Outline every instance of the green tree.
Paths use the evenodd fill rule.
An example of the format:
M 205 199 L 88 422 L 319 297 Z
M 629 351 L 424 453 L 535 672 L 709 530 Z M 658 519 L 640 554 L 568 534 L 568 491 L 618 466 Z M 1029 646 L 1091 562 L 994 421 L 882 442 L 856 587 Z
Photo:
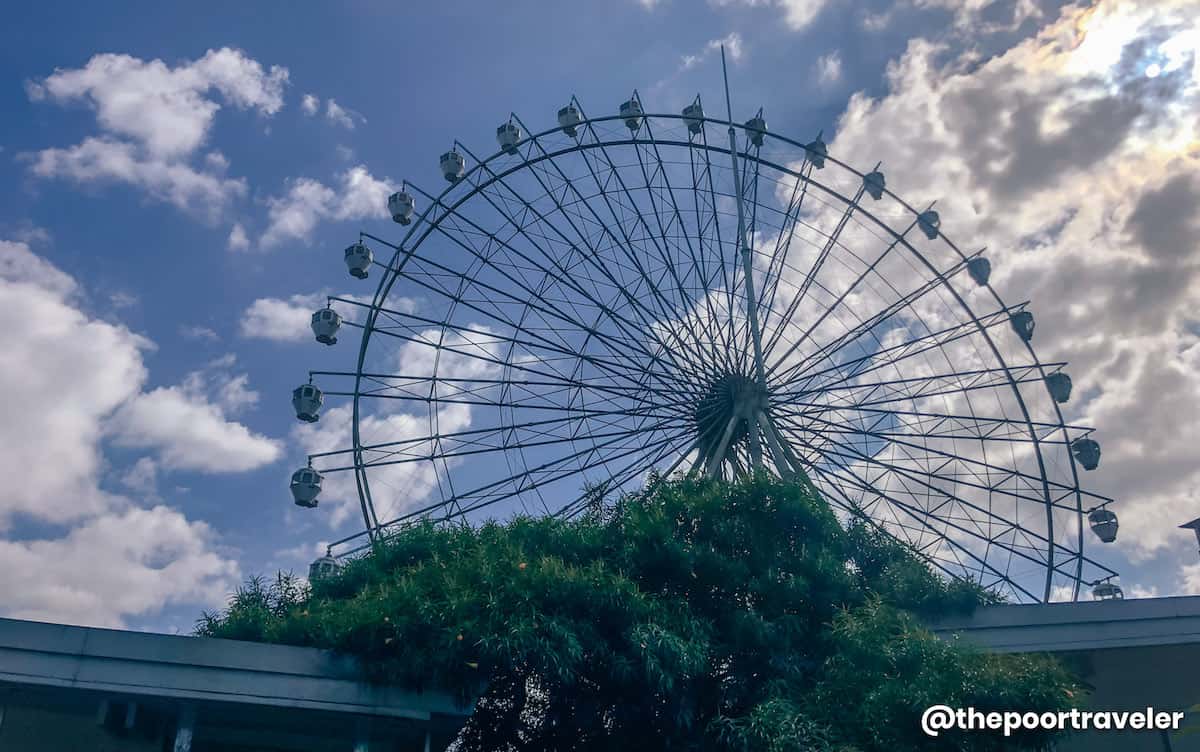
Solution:
M 920 732 L 920 713 L 929 705 L 1042 712 L 1073 707 L 1079 691 L 1069 674 L 1047 657 L 988 655 L 939 640 L 921 625 L 926 618 L 971 609 L 991 598 L 972 584 L 940 578 L 901 544 L 863 524 L 842 526 L 826 504 L 802 487 L 760 477 L 733 484 L 684 480 L 652 484 L 653 491 L 628 497 L 575 521 L 524 518 L 476 527 L 422 524 L 400 531 L 334 576 L 301 590 L 285 575 L 271 585 L 251 580 L 220 614 L 204 614 L 197 631 L 205 635 L 326 647 L 358 655 L 375 680 L 455 689 L 465 698 L 486 686 L 458 743 L 461 750 L 829 750 L 850 751 L 1039 749 L 1050 737 L 1032 732 L 1012 737 L 944 732 L 933 740 Z

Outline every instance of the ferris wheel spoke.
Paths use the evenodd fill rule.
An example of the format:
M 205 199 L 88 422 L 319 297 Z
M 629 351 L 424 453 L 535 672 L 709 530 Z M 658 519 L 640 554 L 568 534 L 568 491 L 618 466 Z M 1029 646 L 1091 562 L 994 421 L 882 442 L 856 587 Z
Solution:
M 689 265 L 685 270 L 685 275 L 695 275 L 699 280 L 698 295 L 688 296 L 678 275 L 672 265 L 672 273 L 680 290 L 684 305 L 680 316 L 690 318 L 698 302 L 703 302 L 708 318 L 707 322 L 710 326 L 722 320 L 713 308 L 710 294 L 711 288 L 711 281 L 705 273 L 705 268 L 700 262 L 687 231 L 678 202 L 675 197 L 675 190 L 670 180 L 668 169 L 657 144 L 653 139 L 653 132 L 649 118 L 645 125 L 650 138 L 656 165 L 656 174 L 660 176 L 666 187 L 665 193 L 670 200 L 672 223 L 676 226 L 687 248 Z M 727 369 L 730 365 L 728 341 L 720 342 L 710 335 L 707 339 L 709 349 L 713 351 L 714 360 L 720 359 Z M 647 173 L 645 162 L 641 158 L 643 148 L 640 144 L 637 148 L 642 173 L 647 185 L 651 185 L 651 178 Z M 659 217 L 660 231 L 664 238 L 669 237 L 666 228 L 661 227 L 661 213 L 656 210 L 655 215 Z M 695 183 L 693 183 L 693 195 L 695 195 Z M 653 203 L 653 192 L 650 199 Z
M 846 484 L 866 495 L 875 496 L 888 504 L 889 508 L 906 516 L 909 520 L 907 525 L 897 516 L 893 524 L 903 530 L 916 532 L 916 541 L 909 535 L 908 542 L 923 553 L 923 557 L 951 576 L 961 577 L 973 571 L 989 573 L 1012 589 L 1033 600 L 1038 599 L 1019 583 L 1012 579 L 1007 572 L 1001 571 L 985 557 L 981 556 L 947 535 L 922 509 L 879 489 L 871 483 L 861 479 L 839 466 L 841 473 L 814 468 L 826 490 L 835 490 L 834 496 L 847 499 L 842 483 Z M 949 546 L 954 558 L 954 567 L 927 552 L 931 544 Z M 990 540 L 956 524 L 939 518 L 937 522 L 959 534 L 990 544 Z M 893 535 L 895 530 L 877 520 L 874 514 L 861 516 L 874 526 Z M 1015 553 L 1033 564 L 1044 567 L 1044 561 L 1028 554 Z M 969 567 L 962 559 L 963 555 L 975 564 Z
M 871 406 L 979 391 L 1010 388 L 1014 384 L 1044 383 L 1043 366 L 1056 364 L 1032 364 L 1023 366 L 996 367 L 949 373 L 935 373 L 912 377 L 870 382 L 850 382 L 842 379 L 795 391 L 781 391 L 776 394 L 780 402 L 801 401 L 822 395 L 838 401 L 828 403 L 834 408 L 845 406 Z M 885 396 L 875 398 L 876 393 Z
M 950 425 L 950 430 L 970 431 L 972 427 L 978 427 L 981 432 L 991 433 L 1006 432 L 1024 432 L 1028 442 L 1028 429 L 1032 427 L 1039 442 L 1052 443 L 1050 437 L 1061 432 L 1075 432 L 1082 435 L 1093 430 L 1088 427 L 1041 421 L 1027 421 L 1021 418 L 1001 417 L 986 415 L 870 407 L 858 405 L 835 405 L 792 400 L 779 404 L 775 409 L 779 414 L 800 418 L 831 413 L 856 412 L 871 416 L 874 422 L 894 419 L 906 425 L 911 424 L 923 435 L 932 435 Z
M 665 443 L 649 458 L 638 456 L 612 475 L 611 479 L 605 482 L 605 492 L 609 489 L 620 489 L 639 476 L 648 472 L 648 468 L 653 472 L 653 468 L 672 454 L 678 455 L 673 463 L 662 473 L 662 477 L 668 477 L 686 458 L 689 450 L 680 451 L 680 443 Z M 569 519 L 575 517 L 587 508 L 590 495 L 585 491 L 554 514 Z
M 938 496 L 938 505 L 923 512 L 948 524 L 960 519 L 963 524 L 955 524 L 956 529 L 992 542 L 1009 535 L 1008 551 L 1017 551 L 1019 543 L 1034 553 L 1027 556 L 1052 569 L 1052 558 L 1045 557 L 1047 547 L 1060 551 L 1067 550 L 1047 536 L 1035 532 L 957 495 L 930 479 L 938 480 L 952 486 L 969 484 L 956 476 L 939 476 L 930 472 L 923 474 L 914 469 L 883 461 L 848 444 L 835 444 L 836 450 L 824 447 L 825 456 L 852 460 L 854 464 L 868 464 L 876 467 L 884 474 L 899 480 L 914 499 L 923 496 L 932 501 L 932 496 Z M 1039 510 L 1047 506 L 1046 500 L 1032 502 L 1032 508 Z M 982 527 L 986 521 L 989 530 L 994 524 L 1000 527 L 1000 533 L 989 532 Z M 879 486 L 879 478 L 864 480 Z M 961 516 L 953 514 L 955 507 L 964 511 Z M 966 528 L 965 523 L 975 527 L 973 531 Z M 915 488 L 908 485 L 915 482 Z
M 642 331 L 657 338 L 656 319 L 654 314 L 604 268 L 604 265 L 591 258 L 591 253 L 585 253 L 581 256 L 612 284 L 614 288 L 640 317 L 643 325 Z M 570 215 L 554 193 L 539 177 L 534 175 L 542 189 L 554 202 L 559 216 L 563 217 L 590 250 L 597 245 L 570 219 Z M 604 230 L 616 246 L 620 248 L 620 243 L 593 210 L 594 219 Z M 664 351 L 673 362 L 674 367 L 687 371 L 691 369 L 673 358 L 672 348 L 664 346 Z M 557 226 L 543 218 L 546 226 L 552 229 L 570 246 L 571 242 Z M 522 202 L 528 203 L 513 187 L 501 180 L 501 184 Z M 666 328 L 674 335 L 678 345 L 688 349 L 679 339 L 678 332 L 671 327 Z M 610 307 L 609 312 L 616 324 L 623 321 Z M 636 257 L 631 252 L 626 253 L 636 264 Z M 564 175 L 563 180 L 574 188 L 574 184 L 566 180 Z M 650 315 L 650 319 L 645 318 L 643 312 Z M 591 209 L 590 203 L 583 202 Z M 555 164 L 551 158 L 550 163 Z
M 800 371 L 823 359 L 832 360 L 837 354 L 863 337 L 872 333 L 875 328 L 884 322 L 893 318 L 941 285 L 941 279 L 936 276 L 925 281 L 918 287 L 889 304 L 872 316 L 860 322 L 835 339 L 819 348 L 792 367 L 791 372 Z M 949 278 L 966 268 L 966 260 L 944 273 L 944 277 Z M 786 317 L 789 321 L 794 310 L 790 308 Z
M 707 141 L 707 130 L 702 130 L 700 138 L 703 148 L 697 149 L 694 140 L 689 142 L 689 157 L 694 175 L 696 162 L 695 153 L 699 151 L 704 161 L 702 185 L 706 185 L 708 191 L 698 190 L 696 195 L 698 226 L 700 221 L 700 198 L 705 196 L 711 219 L 711 224 L 715 238 L 715 250 L 712 235 L 709 240 L 709 247 L 715 257 L 716 263 L 721 276 L 722 288 L 725 294 L 726 311 L 736 311 L 735 298 L 737 267 L 734 254 L 725 253 L 726 246 L 736 248 L 736 244 L 730 245 L 722 233 L 718 203 L 718 194 L 714 182 L 711 154 L 712 150 Z M 734 329 L 733 316 L 726 316 L 720 326 L 721 330 L 727 333 L 723 338 L 728 352 L 733 354 L 739 368 L 745 371 L 747 366 L 747 354 L 745 348 L 734 344 L 745 340 L 739 340 Z
M 646 372 L 646 359 L 639 358 L 604 340 L 606 345 L 611 345 L 610 353 L 603 357 L 575 348 L 567 348 L 544 339 L 538 331 L 509 322 L 505 324 L 516 329 L 515 334 L 507 335 L 476 327 L 432 319 L 405 312 L 395 312 L 391 319 L 407 334 L 388 327 L 377 327 L 374 331 L 420 345 L 449 352 L 500 367 L 510 367 L 523 371 L 545 375 L 545 372 L 520 363 L 513 363 L 511 357 L 501 358 L 486 351 L 464 350 L 456 346 L 431 341 L 420 335 L 430 327 L 448 328 L 463 336 L 468 345 L 506 343 L 514 347 L 518 345 L 529 354 L 537 353 L 537 364 L 555 369 L 549 377 L 572 381 L 571 377 L 556 370 L 554 361 L 561 360 L 592 365 L 604 374 L 604 378 L 615 381 L 610 388 L 620 388 L 614 383 L 617 379 L 629 382 L 627 389 L 639 390 L 645 388 L 634 376 Z M 583 331 L 591 332 L 594 327 L 585 327 Z
M 768 376 L 772 373 L 778 365 L 784 363 L 820 326 L 827 317 L 833 313 L 858 286 L 864 280 L 873 273 L 879 264 L 899 245 L 905 242 L 904 238 L 907 234 L 917 223 L 915 218 L 910 225 L 902 232 L 896 235 L 894 240 L 864 269 L 830 306 L 826 307 L 818 317 L 773 365 L 768 368 Z
M 864 188 L 860 187 L 854 197 L 847 205 L 837 224 L 811 266 L 805 275 L 801 284 L 775 328 L 765 350 L 771 352 L 777 344 L 784 331 L 788 329 L 795 314 L 804 300 L 833 249 L 840 244 L 840 238 L 848 224 L 864 192 Z M 792 234 L 799 219 L 799 205 L 797 205 L 796 218 L 793 222 Z M 773 302 L 778 284 L 777 280 L 771 292 Z M 789 236 L 785 250 L 790 247 L 792 238 Z M 810 176 L 812 168 L 811 163 L 807 163 Z M 805 189 L 808 184 L 806 178 Z
M 595 420 L 605 426 L 620 426 L 624 417 L 655 416 L 664 419 L 662 415 L 652 410 L 592 410 L 550 418 L 515 423 L 445 432 L 379 443 L 361 444 L 358 449 L 350 448 L 309 454 L 310 459 L 338 458 L 358 453 L 384 454 L 389 452 L 399 454 L 415 452 L 416 448 L 432 442 L 486 447 L 511 448 L 512 437 L 521 431 L 545 436 L 556 435 L 553 431 L 574 426 L 572 437 L 578 439 L 578 426 L 581 420 Z M 322 472 L 336 472 L 354 469 L 354 464 L 345 467 L 331 466 L 322 468 Z M 426 458 L 430 456 L 427 452 L 420 456 Z
M 788 268 L 787 261 L 795 231 L 808 189 L 812 166 L 810 162 L 806 162 L 800 176 L 792 181 L 792 191 L 775 239 L 774 247 L 770 256 L 759 301 L 760 307 L 764 312 L 763 323 L 764 331 L 771 330 L 770 318 L 773 313 L 779 285 L 784 271 Z M 787 325 L 793 312 L 789 311 L 782 319 L 776 330 L 772 332 L 764 348 L 764 356 L 769 355 L 779 334 L 778 329 Z
M 650 280 L 633 248 L 630 238 L 614 209 L 604 184 L 600 179 L 591 160 L 585 152 L 581 152 L 582 160 L 587 166 L 601 197 L 621 232 L 623 241 L 613 233 L 609 223 L 603 221 L 590 202 L 583 202 L 591 214 L 592 220 L 612 243 L 615 250 L 622 252 L 648 286 L 649 290 L 659 303 L 660 313 L 654 316 L 665 316 L 668 321 L 672 318 L 672 309 L 661 293 L 660 286 Z M 610 162 L 611 175 L 617 179 L 635 214 L 642 220 L 641 224 L 650 240 L 658 247 L 653 233 L 636 207 L 636 202 L 620 177 L 618 168 Z M 574 182 L 567 179 L 558 164 L 550 160 L 564 181 L 578 196 L 579 192 Z M 702 342 L 692 331 L 693 342 L 702 349 Z M 623 292 L 628 292 L 616 280 L 612 280 L 615 287 Z M 680 333 L 672 327 L 667 327 L 678 341 Z M 592 247 L 596 246 L 583 234 L 579 234 Z M 605 151 L 602 141 L 596 140 L 601 152 Z M 636 302 L 636 296 L 631 296 L 630 302 Z M 564 211 L 560 211 L 565 218 L 570 216 Z M 556 202 L 558 198 L 551 193 Z
M 1043 478 L 1017 469 L 998 465 L 966 455 L 935 448 L 925 443 L 916 443 L 912 434 L 884 431 L 864 426 L 855 428 L 814 417 L 813 422 L 821 423 L 821 428 L 814 427 L 810 421 L 803 429 L 823 437 L 829 444 L 848 446 L 849 439 L 836 439 L 840 436 L 873 439 L 878 443 L 902 450 L 915 450 L 919 455 L 910 455 L 915 461 L 931 461 L 936 458 L 937 470 L 927 470 L 926 475 L 988 492 L 1039 505 L 1050 504 L 1074 512 L 1073 507 L 1061 504 L 1061 500 L 1049 499 L 1043 493 Z M 1033 496 L 1005 486 L 1019 480 Z M 1073 492 L 1075 487 L 1052 481 L 1051 486 L 1057 490 Z M 952 468 L 962 468 L 966 473 L 965 477 L 959 474 L 941 476 L 942 472 Z M 957 438 L 980 441 L 989 439 L 965 435 Z M 920 439 L 936 439 L 936 435 L 920 434 Z M 881 467 L 892 468 L 892 465 L 879 461 Z M 1027 438 L 1021 443 L 1032 443 Z M 966 478 L 975 478 L 974 483 Z
M 609 457 L 603 457 L 591 460 L 577 468 L 549 473 L 543 478 L 524 484 L 516 493 L 524 493 L 549 485 L 617 460 L 634 457 L 626 468 L 644 465 L 644 452 L 665 447 L 678 451 L 678 447 L 684 446 L 689 442 L 687 437 L 674 436 L 654 441 L 620 452 Z M 494 504 L 512 496 L 514 494 L 507 494 L 498 498 L 486 498 L 463 508 L 462 514 L 466 514 Z
M 897 344 L 888 346 L 877 351 L 856 357 L 823 369 L 802 374 L 805 385 L 820 377 L 835 373 L 843 379 L 853 378 L 885 368 L 894 367 L 899 363 L 934 350 L 942 350 L 948 345 L 980 333 L 1007 322 L 1014 311 L 1023 309 L 1024 303 L 1013 308 L 1005 308 L 985 315 L 967 319 L 937 331 L 928 331 Z M 783 383 L 797 374 L 800 368 L 798 363 L 779 376 Z M 849 366 L 849 372 L 842 371 Z
M 696 218 L 696 246 L 692 244 L 668 170 L 657 141 L 653 137 L 651 122 L 648 118 L 645 126 L 649 135 L 658 170 L 662 177 L 672 204 L 673 217 L 687 246 L 690 265 L 689 273 L 694 274 L 699 280 L 698 297 L 702 298 L 707 317 L 706 323 L 711 331 L 710 338 L 720 356 L 722 365 L 727 369 L 732 368 L 731 341 L 722 325 L 725 319 L 719 315 L 714 307 L 711 294 L 714 290 L 715 273 L 711 275 L 707 272 L 706 255 L 704 251 L 704 227 L 699 202 L 702 189 L 696 171 L 694 152 L 689 143 L 689 165 L 692 182 L 690 192 L 693 198 L 693 207 Z M 719 250 L 716 256 L 722 272 L 724 268 Z M 693 296 L 688 309 L 694 309 L 696 301 Z M 712 219 L 716 223 L 715 206 Z M 719 234 L 719 223 L 716 228 Z
M 467 457 L 510 451 L 515 444 L 504 443 L 499 445 L 485 444 L 478 438 L 449 446 L 438 446 L 437 451 L 426 451 L 422 448 L 432 443 L 447 444 L 447 434 L 433 438 L 421 438 L 413 449 L 405 450 L 390 448 L 385 451 L 373 450 L 380 457 L 360 463 L 362 467 L 373 468 L 401 465 L 422 462 L 461 459 Z M 519 445 L 524 449 L 547 448 L 561 445 L 579 443 L 582 439 L 577 436 L 562 436 L 550 435 L 546 438 L 539 432 L 532 432 L 533 436 L 522 440 Z M 587 439 L 609 439 L 624 438 L 641 432 L 626 430 L 601 431 L 590 434 Z M 323 472 L 336 472 L 354 469 L 352 465 L 344 467 L 330 467 Z M 683 428 L 682 424 L 661 423 L 660 428 Z M 516 434 L 516 429 L 505 427 L 503 434 Z
M 431 342 L 423 337 L 406 334 L 389 329 L 376 329 L 376 333 L 435 350 L 467 358 L 471 361 L 491 367 L 510 369 L 552 380 L 558 380 L 563 383 L 587 385 L 580 380 L 567 376 L 556 369 L 554 359 L 543 355 L 533 363 L 556 370 L 547 371 L 522 362 L 515 362 L 510 358 L 506 360 L 488 353 L 482 353 L 477 350 L 468 350 L 443 342 Z M 616 389 L 621 380 L 628 382 L 627 390 L 638 390 L 641 386 L 631 373 L 624 373 L 619 369 L 620 364 L 609 364 L 617 367 L 608 371 L 609 387 Z M 660 387 L 672 393 L 692 393 L 683 385 L 668 381 L 660 381 Z M 511 337 L 501 337 L 497 335 L 493 341 L 510 341 Z M 577 362 L 581 360 L 594 360 L 577 355 L 573 359 Z M 522 348 L 529 345 L 529 341 L 521 341 Z M 448 324 L 447 328 L 456 329 Z
M 653 299 L 658 301 L 661 315 L 666 321 L 677 320 L 684 324 L 691 341 L 691 346 L 701 352 L 705 352 L 704 340 L 688 321 L 688 308 L 685 304 L 680 311 L 662 295 L 661 285 L 650 279 L 638 255 L 634 250 L 634 245 L 622 216 L 615 210 L 610 193 L 601 179 L 590 155 L 585 151 L 582 158 L 612 220 L 620 232 L 623 242 L 615 241 L 615 248 L 623 252 L 628 260 L 637 270 Z M 665 255 L 648 223 L 638 207 L 618 169 L 613 163 L 605 147 L 601 145 L 599 149 L 619 187 L 620 192 L 628 203 L 621 203 L 621 207 L 632 214 L 635 225 L 641 228 L 661 258 Z M 680 347 L 691 349 L 688 344 L 684 343 L 673 326 L 667 326 L 668 330 L 675 334 Z M 594 129 L 589 129 L 595 138 Z M 713 376 L 711 372 L 704 377 Z
M 652 447 L 656 447 L 673 440 L 678 441 L 678 435 L 645 443 L 641 446 L 626 450 L 610 457 L 597 457 L 600 451 L 620 442 L 616 438 L 590 446 L 533 468 L 498 479 L 459 494 L 455 500 L 461 507 L 456 516 L 461 516 L 581 473 L 609 461 L 623 458 Z M 451 500 L 445 500 L 413 511 L 383 523 L 380 527 L 388 527 L 431 512 L 448 505 Z M 561 465 L 576 461 L 583 457 L 589 457 L 586 463 L 566 470 L 555 469 Z M 534 475 L 540 476 L 538 480 L 529 480 Z
M 357 396 L 382 400 L 393 400 L 404 403 L 415 402 L 437 405 L 456 405 L 490 407 L 499 407 L 510 406 L 511 403 L 484 399 L 471 399 L 424 394 L 418 395 L 377 392 L 360 392 Z M 576 407 L 550 402 L 543 404 L 531 401 L 524 401 L 513 406 L 526 410 L 576 413 L 576 414 L 589 412 Z M 673 407 L 694 404 L 693 398 L 676 402 L 658 402 L 655 407 Z M 352 397 L 356 396 L 354 392 L 328 391 L 326 395 Z M 602 414 L 609 411 L 597 411 Z
M 512 281 L 526 296 L 520 297 L 498 287 L 476 280 L 474 284 L 487 292 L 490 297 L 509 301 L 524 308 L 530 307 L 551 318 L 560 321 L 576 331 L 583 330 L 593 334 L 616 352 L 631 348 L 640 350 L 653 361 L 662 361 L 657 355 L 645 349 L 644 344 L 634 338 L 616 340 L 612 332 L 603 333 L 572 318 L 564 312 L 551 306 L 533 303 L 537 299 L 535 291 L 524 287 L 523 283 L 514 280 L 502 271 L 498 270 Z M 430 284 L 407 269 L 400 273 L 407 279 L 423 287 L 446 297 L 456 304 L 460 304 L 489 318 L 497 321 L 508 328 L 521 330 L 517 324 L 497 311 L 480 306 Z M 447 267 L 427 259 L 421 259 L 422 263 L 450 273 Z M 525 329 L 531 337 L 543 342 L 549 341 L 537 332 Z M 452 238 L 470 253 L 478 255 L 469 245 Z M 664 368 L 664 373 L 671 373 L 674 369 Z M 565 343 L 566 349 L 570 350 L 570 343 Z

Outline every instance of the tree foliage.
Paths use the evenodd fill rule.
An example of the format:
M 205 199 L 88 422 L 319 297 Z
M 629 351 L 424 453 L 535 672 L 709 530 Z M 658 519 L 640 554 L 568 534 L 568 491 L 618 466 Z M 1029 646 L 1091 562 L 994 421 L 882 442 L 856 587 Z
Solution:
M 420 524 L 401 531 L 332 577 L 301 590 L 286 574 L 271 585 L 252 579 L 220 614 L 205 614 L 197 628 L 204 635 L 325 647 L 358 655 L 374 680 L 453 689 L 466 698 L 486 686 L 458 743 L 461 750 L 606 750 L 611 749 L 821 751 L 1038 749 L 1049 740 L 1043 733 L 1010 737 L 944 732 L 934 740 L 921 733 L 919 716 L 928 705 L 1042 712 L 1073 707 L 1078 689 L 1063 668 L 1046 657 L 988 655 L 947 643 L 923 628 L 923 619 L 971 609 L 991 598 L 974 585 L 938 577 L 905 547 L 863 523 L 843 526 L 825 504 L 800 487 L 760 477 L 734 484 L 686 480 L 655 483 L 651 492 L 627 497 L 578 521 L 522 518 L 475 527 Z

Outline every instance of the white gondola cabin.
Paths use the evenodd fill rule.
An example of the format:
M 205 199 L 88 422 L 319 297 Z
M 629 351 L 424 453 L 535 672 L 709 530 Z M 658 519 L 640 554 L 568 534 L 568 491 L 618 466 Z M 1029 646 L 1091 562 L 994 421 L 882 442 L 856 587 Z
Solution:
M 517 154 L 517 146 L 520 142 L 523 135 L 519 126 L 510 121 L 497 128 L 496 135 L 497 141 L 502 150 L 507 154 Z
M 816 169 L 823 169 L 825 165 L 825 161 L 828 155 L 828 151 L 826 143 L 818 136 L 814 141 L 810 142 L 804 146 L 806 157 L 813 164 Z
M 323 394 L 320 389 L 311 384 L 304 384 L 293 390 L 292 403 L 298 419 L 305 422 L 317 422 L 323 401 Z
M 1099 443 L 1090 438 L 1080 438 L 1073 441 L 1071 445 L 1072 452 L 1077 461 L 1088 471 L 1094 470 L 1098 467 L 1101 456 L 1101 449 Z
M 462 179 L 465 174 L 465 159 L 457 150 L 452 150 L 441 155 L 440 160 L 440 167 L 443 175 L 448 182 L 455 183 Z
M 977 286 L 983 286 L 987 285 L 990 278 L 991 266 L 989 259 L 982 256 L 977 256 L 968 260 L 967 265 L 968 274 Z
M 360 241 L 346 248 L 344 255 L 346 265 L 351 276 L 360 279 L 366 279 L 373 260 L 373 252 Z
M 304 467 L 295 471 L 291 478 L 290 488 L 294 502 L 298 506 L 309 508 L 315 508 L 318 504 L 318 499 L 321 489 L 323 477 L 319 472 L 310 467 Z
M 1112 583 L 1106 582 L 1096 583 L 1092 591 L 1094 600 L 1116 600 L 1123 599 L 1123 593 L 1120 587 Z
M 704 114 L 701 102 L 697 101 L 683 108 L 682 114 L 684 121 L 689 131 L 692 135 L 696 135 L 700 134 L 703 128 Z
M 864 176 L 863 185 L 865 191 L 871 196 L 873 200 L 881 200 L 886 184 L 884 174 L 878 170 L 875 170 Z
M 410 225 L 415 209 L 415 203 L 413 197 L 406 192 L 400 191 L 390 195 L 387 202 L 388 211 L 394 221 L 402 225 Z
M 577 132 L 578 127 L 582 122 L 582 117 L 578 108 L 573 104 L 569 104 L 559 110 L 557 116 L 559 125 L 565 134 L 573 138 L 577 136 Z
M 744 125 L 747 135 L 752 143 L 757 147 L 761 147 L 764 141 L 764 137 L 768 130 L 767 123 L 760 113 L 746 122 Z
M 633 98 L 621 104 L 619 111 L 620 115 L 624 120 L 625 126 L 632 131 L 636 131 L 640 127 L 644 113 L 641 103 L 636 98 Z
M 342 320 L 337 312 L 328 307 L 314 312 L 311 318 L 311 327 L 317 342 L 327 345 L 334 345 L 337 341 L 336 335 L 340 328 Z
M 1032 313 L 1028 311 L 1019 311 L 1011 315 L 1010 320 L 1013 329 L 1020 338 L 1026 342 L 1031 342 L 1035 328 L 1035 321 Z
M 940 216 L 935 210 L 928 210 L 918 215 L 917 222 L 919 227 L 929 240 L 936 240 L 939 234 L 940 222 Z
M 1102 542 L 1111 543 L 1116 540 L 1119 526 L 1117 515 L 1108 509 L 1093 509 L 1088 515 L 1089 523 L 1092 530 Z
M 326 553 L 325 555 L 315 560 L 310 564 L 308 578 L 310 582 L 324 579 L 333 576 L 338 572 L 340 565 L 338 561 L 330 553 Z
M 1072 390 L 1072 381 L 1069 375 L 1063 372 L 1057 372 L 1046 375 L 1045 379 L 1047 388 L 1053 399 L 1060 404 L 1064 404 L 1068 402 L 1070 398 Z

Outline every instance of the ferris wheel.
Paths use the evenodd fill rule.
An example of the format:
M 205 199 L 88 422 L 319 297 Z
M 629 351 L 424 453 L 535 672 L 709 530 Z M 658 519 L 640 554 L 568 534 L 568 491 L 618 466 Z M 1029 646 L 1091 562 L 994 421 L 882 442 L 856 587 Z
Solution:
M 348 445 L 315 448 L 290 485 L 296 504 L 315 508 L 319 494 L 355 497 L 363 530 L 335 543 L 312 570 L 315 576 L 409 520 L 502 517 L 516 513 L 570 516 L 660 478 L 685 473 L 730 479 L 759 469 L 812 486 L 845 518 L 861 517 L 906 543 L 948 575 L 966 577 L 1022 602 L 1078 598 L 1084 584 L 1099 598 L 1120 597 L 1114 571 L 1084 555 L 1085 526 L 1101 541 L 1114 541 L 1118 526 L 1108 498 L 1080 488 L 1080 475 L 1100 463 L 1100 447 L 1087 427 L 1064 423 L 1061 407 L 1073 389 L 1063 362 L 1040 362 L 1033 348 L 1035 319 L 1026 302 L 1008 303 L 989 285 L 991 263 L 983 251 L 965 252 L 942 233 L 934 206 L 914 207 L 889 190 L 880 165 L 864 173 L 831 156 L 820 134 L 805 144 L 771 132 L 761 111 L 740 125 L 733 120 L 726 83 L 725 118 L 709 116 L 699 97 L 679 114 L 649 114 L 637 92 L 614 112 L 590 117 L 576 98 L 558 111 L 557 127 L 534 133 L 514 113 L 496 128 L 497 152 L 483 155 L 456 141 L 438 160 L 445 187 L 432 192 L 407 182 L 387 202 L 400 233 L 391 240 L 364 231 L 343 256 L 352 277 L 377 281 L 373 297 L 335 296 L 311 318 L 317 341 L 331 346 L 351 328 L 361 331 L 353 370 L 315 371 L 292 395 L 298 419 L 341 421 Z

